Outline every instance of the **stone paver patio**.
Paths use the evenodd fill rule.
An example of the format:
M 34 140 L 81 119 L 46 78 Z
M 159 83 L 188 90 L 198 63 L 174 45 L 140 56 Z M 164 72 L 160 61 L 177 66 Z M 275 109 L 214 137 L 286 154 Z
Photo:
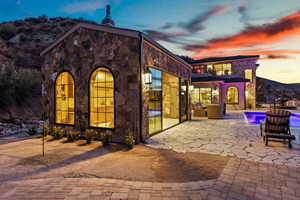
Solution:
M 231 200 L 248 200 L 252 199 L 263 200 L 273 199 L 278 200 L 293 200 L 300 199 L 300 168 L 296 159 L 299 155 L 298 146 L 294 145 L 294 149 L 290 150 L 285 146 L 271 142 L 269 147 L 265 147 L 259 136 L 258 128 L 254 126 L 249 126 L 243 122 L 240 114 L 236 114 L 225 120 L 191 121 L 178 126 L 151 138 L 148 145 L 158 148 L 171 148 L 177 151 L 196 151 L 224 155 L 230 155 L 229 160 L 221 173 L 216 179 L 178 183 L 164 183 L 126 180 L 106 178 L 99 176 L 93 176 L 93 165 L 95 169 L 103 167 L 99 163 L 102 155 L 92 150 L 96 147 L 92 145 L 81 146 L 73 143 L 49 142 L 46 147 L 48 156 L 52 150 L 59 155 L 71 153 L 76 158 L 50 165 L 40 165 L 39 163 L 31 165 L 21 165 L 20 161 L 25 158 L 37 155 L 41 153 L 40 139 L 33 139 L 17 141 L 0 141 L 0 200 L 37 199 L 94 199 L 127 200 L 218 200 L 222 199 Z M 276 156 L 285 155 L 287 156 L 280 158 L 286 165 L 279 164 L 279 159 L 271 160 L 265 159 L 270 155 Z M 111 164 L 115 166 L 118 160 Z M 243 150 L 245 154 L 239 154 Z M 83 154 L 90 151 L 90 154 Z
M 260 135 L 259 126 L 247 124 L 242 113 L 240 112 L 236 112 L 228 114 L 224 120 L 214 120 L 200 119 L 186 122 L 153 137 L 148 140 L 148 146 L 155 148 L 171 149 L 177 152 L 200 152 L 213 154 L 217 154 L 225 156 L 235 156 L 239 158 L 243 158 L 254 161 L 287 165 L 294 166 L 300 166 L 300 145 L 293 144 L 293 149 L 288 149 L 288 147 L 280 142 L 270 142 L 268 147 L 266 147 Z M 292 132 L 300 132 L 300 129 L 296 130 L 292 129 Z

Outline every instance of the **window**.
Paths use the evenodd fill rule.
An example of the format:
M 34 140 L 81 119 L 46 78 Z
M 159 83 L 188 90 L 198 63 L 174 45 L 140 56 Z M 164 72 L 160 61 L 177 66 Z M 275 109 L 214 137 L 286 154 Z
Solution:
M 210 104 L 218 104 L 219 102 L 219 89 L 217 88 L 194 88 L 191 95 L 191 101 L 192 105 L 200 104 L 201 106 L 206 107 Z
M 214 69 L 215 75 L 221 76 L 222 75 L 231 75 L 232 73 L 231 66 L 230 62 L 229 64 L 216 64 L 214 65 Z
M 252 69 L 246 69 L 245 72 L 245 78 L 250 80 L 251 83 L 253 79 L 252 70 Z
M 188 103 L 187 90 L 187 81 L 185 81 L 185 80 L 181 78 L 180 81 L 180 100 L 181 118 L 181 122 L 187 120 L 187 112 L 188 106 L 187 101 Z
M 57 77 L 55 84 L 55 123 L 60 124 L 65 124 L 74 125 L 74 104 L 75 106 L 74 99 L 74 80 L 70 73 L 68 72 L 61 72 Z
M 89 99 L 90 109 L 90 126 L 93 127 L 110 128 L 114 128 L 114 79 L 112 74 L 109 69 L 101 67 L 95 70 L 92 74 L 90 80 L 90 95 Z
M 239 99 L 238 88 L 236 87 L 229 87 L 227 91 L 227 103 L 230 104 L 237 104 L 239 103 Z

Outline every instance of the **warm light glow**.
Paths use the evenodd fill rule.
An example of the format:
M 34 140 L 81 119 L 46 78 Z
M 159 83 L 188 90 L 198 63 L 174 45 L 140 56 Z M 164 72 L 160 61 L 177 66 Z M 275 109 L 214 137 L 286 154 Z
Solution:
M 90 126 L 95 127 L 110 128 L 114 128 L 114 81 L 113 76 L 109 70 L 105 68 L 99 68 L 95 70 L 91 76 L 90 83 Z
M 229 87 L 227 91 L 227 103 L 230 104 L 237 104 L 239 103 L 239 99 L 238 88 L 236 87 L 231 86 L 233 87 Z
M 152 82 L 152 76 L 151 72 L 146 72 L 144 75 L 144 80 L 145 84 L 151 84 Z
M 55 112 L 56 110 L 55 118 L 55 122 L 58 124 L 68 124 L 73 125 L 74 123 L 74 81 L 70 73 L 66 72 L 61 72 L 58 76 L 56 80 L 55 89 L 56 94 L 55 103 Z
M 249 80 L 250 80 L 251 83 L 253 79 L 252 70 L 253 69 L 246 69 L 245 72 L 245 78 Z

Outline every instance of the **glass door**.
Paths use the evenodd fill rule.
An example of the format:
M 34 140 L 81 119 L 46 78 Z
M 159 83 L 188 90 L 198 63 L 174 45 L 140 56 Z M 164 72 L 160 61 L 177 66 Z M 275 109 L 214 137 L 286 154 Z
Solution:
M 152 74 L 152 83 L 150 84 L 149 95 L 149 105 L 148 109 L 149 125 L 149 134 L 153 134 L 162 130 L 162 72 L 153 68 L 149 68 L 149 69 Z

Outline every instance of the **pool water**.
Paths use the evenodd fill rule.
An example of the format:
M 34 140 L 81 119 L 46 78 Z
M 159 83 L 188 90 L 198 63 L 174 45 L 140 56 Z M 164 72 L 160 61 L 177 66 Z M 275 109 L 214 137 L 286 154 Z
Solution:
M 244 112 L 246 118 L 248 123 L 251 124 L 260 124 L 261 121 L 265 120 L 266 116 L 266 113 L 264 112 Z M 300 129 L 300 113 L 292 113 L 291 117 L 290 118 L 290 126 L 293 127 L 299 127 Z

